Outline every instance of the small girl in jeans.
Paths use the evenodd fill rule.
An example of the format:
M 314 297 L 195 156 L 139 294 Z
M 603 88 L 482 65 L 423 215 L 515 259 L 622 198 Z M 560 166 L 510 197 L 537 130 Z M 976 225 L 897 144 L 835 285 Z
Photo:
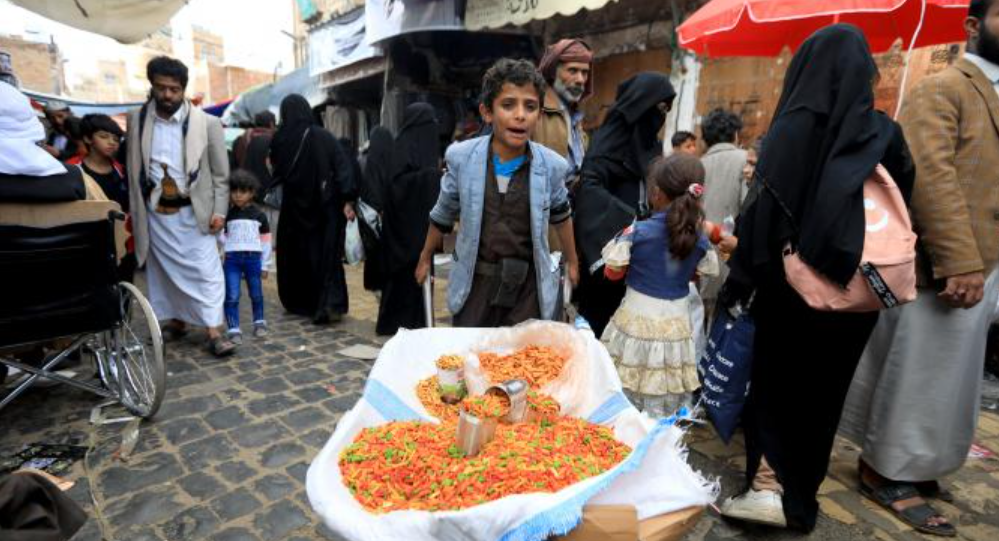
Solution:
M 705 276 L 717 275 L 719 266 L 717 256 L 702 231 L 703 213 L 699 200 L 703 192 L 704 167 L 697 158 L 680 153 L 653 161 L 648 176 L 648 197 L 653 213 L 649 219 L 634 223 L 611 240 L 602 250 L 606 277 L 611 280 L 626 279 L 627 293 L 601 337 L 613 358 L 626 393 L 635 406 L 653 417 L 662 417 L 689 403 L 693 392 L 699 388 L 693 329 L 688 303 L 689 283 L 696 273 Z
M 266 278 L 271 252 L 271 235 L 266 214 L 252 202 L 260 184 L 254 175 L 244 170 L 235 170 L 229 178 L 231 204 L 221 236 L 225 254 L 224 271 L 226 284 L 225 313 L 228 329 L 228 337 L 234 344 L 241 344 L 242 338 L 239 322 L 239 305 L 241 281 L 245 278 L 252 305 L 254 336 L 260 338 L 265 337 L 268 332 L 264 312 L 264 300 L 261 279 Z

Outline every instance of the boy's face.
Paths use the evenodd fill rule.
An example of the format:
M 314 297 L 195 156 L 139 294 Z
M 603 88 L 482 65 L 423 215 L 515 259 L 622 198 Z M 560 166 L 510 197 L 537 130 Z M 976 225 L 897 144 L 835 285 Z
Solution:
M 235 189 L 230 191 L 231 200 L 234 206 L 242 208 L 251 203 L 254 197 L 254 190 L 242 189 Z
M 85 138 L 85 142 L 89 146 L 90 151 L 98 154 L 109 160 L 114 160 L 120 145 L 120 138 L 113 134 L 105 131 L 96 131 L 92 137 Z
M 696 139 L 686 139 L 679 147 L 674 147 L 674 151 L 678 153 L 685 153 L 693 156 L 697 156 L 697 143 Z
M 510 83 L 504 83 L 501 91 L 489 107 L 480 104 L 480 112 L 485 121 L 491 123 L 493 127 L 493 137 L 500 145 L 512 150 L 522 150 L 527 144 L 533 132 L 539 118 L 540 110 L 540 100 L 536 88 L 531 84 L 520 86 Z

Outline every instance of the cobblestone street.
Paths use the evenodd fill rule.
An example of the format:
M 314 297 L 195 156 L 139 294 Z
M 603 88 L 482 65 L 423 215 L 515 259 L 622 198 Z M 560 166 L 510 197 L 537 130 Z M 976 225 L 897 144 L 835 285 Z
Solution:
M 329 540 L 341 539 L 323 527 L 309 505 L 303 482 L 310 462 L 329 437 L 338 420 L 360 397 L 371 363 L 346 357 L 341 351 L 353 345 L 380 345 L 373 332 L 377 306 L 374 296 L 362 290 L 360 268 L 347 271 L 352 294 L 350 317 L 335 327 L 318 327 L 303 319 L 282 314 L 271 279 L 268 284 L 268 314 L 273 334 L 264 340 L 247 339 L 236 356 L 219 360 L 206 353 L 198 336 L 167 347 L 168 391 L 164 406 L 153 422 L 142 422 L 137 445 L 125 462 L 119 458 L 125 422 L 97 427 L 89 423 L 90 411 L 98 402 L 97 397 L 63 387 L 32 391 L 1 413 L 0 455 L 18 451 L 27 442 L 70 443 L 91 447 L 85 459 L 77 462 L 68 477 L 77 483 L 70 493 L 92 517 L 74 540 L 85 541 L 210 540 L 214 541 Z M 874 539 L 907 541 L 928 538 L 913 532 L 856 493 L 855 469 L 858 449 L 840 439 L 829 478 L 821 491 L 822 515 L 813 539 L 846 540 Z M 999 459 L 993 456 L 971 459 L 961 472 L 945 482 L 955 495 L 956 503 L 933 502 L 958 525 L 962 540 L 991 541 L 999 540 Z M 708 426 L 694 428 L 689 436 L 691 462 L 708 475 L 721 477 L 724 497 L 741 487 L 742 446 L 722 446 Z M 802 538 L 794 534 L 733 526 L 721 521 L 711 509 L 687 538 L 693 540 Z M 982 412 L 978 442 L 984 449 L 999 450 L 999 416 Z

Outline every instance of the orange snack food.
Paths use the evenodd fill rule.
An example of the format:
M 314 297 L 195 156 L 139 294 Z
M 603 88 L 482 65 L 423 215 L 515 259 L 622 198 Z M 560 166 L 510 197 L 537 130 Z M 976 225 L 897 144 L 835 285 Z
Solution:
M 527 398 L 527 407 L 533 414 L 541 418 L 550 419 L 559 416 L 561 406 L 554 398 L 546 394 L 533 391 L 528 391 Z
M 467 397 L 462 401 L 461 406 L 462 411 L 481 419 L 497 419 L 504 416 L 509 412 L 510 404 L 509 398 L 503 395 L 487 394 L 489 395 L 471 396 Z
M 436 361 L 436 367 L 442 370 L 458 370 L 464 367 L 465 362 L 463 357 L 456 355 L 445 355 L 440 357 Z
M 446 403 L 441 399 L 437 376 L 433 376 L 422 380 L 417 385 L 416 392 L 421 403 L 430 414 L 445 423 L 457 423 L 459 412 L 459 404 L 450 404 Z
M 341 452 L 339 463 L 344 484 L 363 507 L 374 514 L 403 510 L 458 510 L 516 494 L 539 492 L 554 492 L 613 468 L 630 453 L 630 448 L 616 440 L 611 429 L 579 419 L 562 417 L 551 422 L 523 423 L 499 426 L 494 437 L 475 458 L 465 458 L 454 442 L 454 427 L 422 422 L 395 422 L 361 431 L 352 443 Z
M 559 377 L 568 357 L 547 346 L 528 346 L 508 355 L 501 356 L 494 353 L 485 352 L 479 354 L 480 365 L 491 382 L 495 383 L 515 379 L 524 379 L 531 388 L 540 388 Z

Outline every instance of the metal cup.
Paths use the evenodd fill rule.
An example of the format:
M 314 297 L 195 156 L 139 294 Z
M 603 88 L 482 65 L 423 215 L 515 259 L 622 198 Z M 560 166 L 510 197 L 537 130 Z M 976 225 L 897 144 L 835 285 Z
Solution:
M 481 451 L 482 447 L 493 439 L 498 423 L 496 419 L 482 419 L 473 415 L 469 414 L 462 410 L 460 413 L 457 428 L 457 442 L 459 447 L 468 458 L 476 455 Z
M 486 394 L 497 393 L 505 396 L 509 399 L 510 405 L 508 413 L 501 419 L 506 423 L 519 423 L 524 421 L 527 408 L 527 394 L 529 386 L 526 381 L 519 379 L 513 379 L 493 386 L 487 389 Z

